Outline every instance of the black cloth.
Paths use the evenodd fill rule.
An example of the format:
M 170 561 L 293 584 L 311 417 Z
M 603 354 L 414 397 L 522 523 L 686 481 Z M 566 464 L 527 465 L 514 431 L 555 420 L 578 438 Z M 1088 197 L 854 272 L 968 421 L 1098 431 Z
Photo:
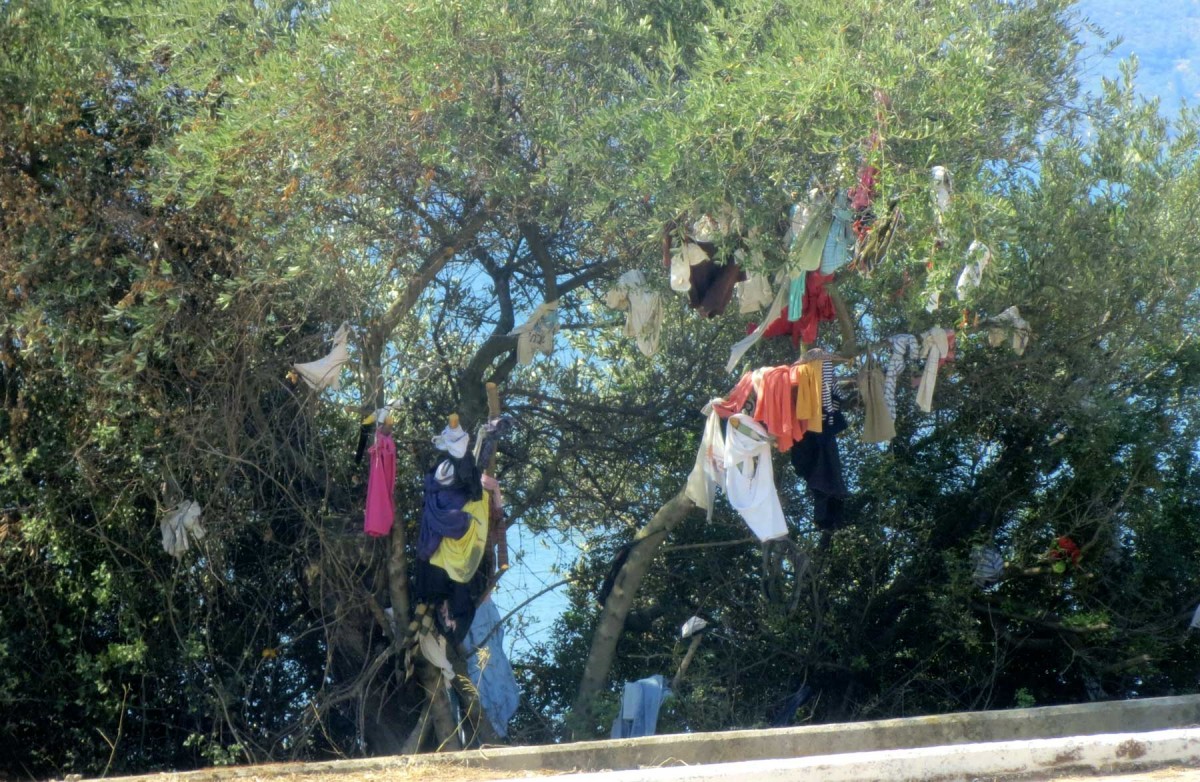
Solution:
M 465 585 L 451 579 L 445 570 L 424 560 L 418 559 L 415 566 L 413 584 L 416 600 L 433 607 L 435 620 L 440 632 L 456 645 L 463 641 L 473 621 L 476 609 L 476 599 L 481 596 L 486 584 L 486 576 L 483 582 L 477 577 Z M 444 602 L 445 606 L 444 616 L 442 608 Z
M 615 581 L 637 541 L 623 544 L 619 549 L 618 549 L 601 585 L 597 598 L 599 605 L 604 605 L 614 585 Z
M 372 425 L 364 424 L 360 426 L 360 431 L 354 460 L 356 465 L 361 464 L 372 428 Z
M 689 302 L 691 307 L 695 309 L 702 315 L 709 318 L 720 315 L 725 311 L 733 296 L 735 283 L 747 280 L 747 275 L 735 261 L 731 260 L 722 265 L 711 260 L 716 247 L 708 244 L 699 244 L 708 252 L 710 259 L 690 267 L 690 277 Z
M 844 525 L 844 500 L 849 495 L 844 479 L 837 438 L 837 434 L 847 428 L 846 420 L 840 410 L 835 409 L 832 413 L 824 415 L 822 432 L 809 431 L 790 451 L 791 462 L 798 477 L 805 481 L 814 506 L 814 522 L 820 529 L 835 529 Z

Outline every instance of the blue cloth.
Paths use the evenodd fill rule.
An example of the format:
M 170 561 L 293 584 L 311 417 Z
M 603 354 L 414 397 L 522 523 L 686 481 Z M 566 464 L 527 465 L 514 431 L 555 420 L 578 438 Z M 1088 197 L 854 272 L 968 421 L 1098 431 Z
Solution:
M 635 682 L 626 682 L 623 689 L 620 711 L 614 721 L 611 732 L 611 738 L 628 738 L 655 735 L 658 713 L 663 702 L 670 693 L 664 677 L 658 674 Z
M 425 475 L 424 492 L 424 505 L 416 548 L 418 557 L 427 561 L 436 551 L 442 539 L 446 537 L 456 540 L 465 536 L 472 519 L 463 509 L 468 500 L 468 490 L 458 485 L 442 486 L 436 478 L 433 470 Z
M 802 313 L 804 296 L 806 289 L 806 279 L 807 273 L 802 271 L 798 276 L 792 278 L 789 289 L 789 296 L 787 308 L 788 312 L 788 322 L 794 322 L 799 320 Z
M 827 275 L 833 273 L 847 264 L 852 260 L 856 241 L 852 223 L 853 217 L 846 194 L 843 190 L 838 195 L 832 211 L 833 219 L 821 256 L 820 272 Z
M 479 606 L 464 643 L 468 656 L 468 673 L 472 684 L 476 687 L 483 710 L 500 738 L 507 737 L 508 723 L 519 705 L 519 689 L 510 663 L 503 650 L 504 636 L 498 609 L 489 598 Z

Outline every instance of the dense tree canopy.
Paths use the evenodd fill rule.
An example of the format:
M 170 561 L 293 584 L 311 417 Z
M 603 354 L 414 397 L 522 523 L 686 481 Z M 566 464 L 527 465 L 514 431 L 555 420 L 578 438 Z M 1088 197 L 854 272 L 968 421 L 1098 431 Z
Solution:
M 727 0 L 723 2 L 285 2 L 11 0 L 0 5 L 0 749 L 1 771 L 22 777 L 415 750 L 458 742 L 428 669 L 406 676 L 411 559 L 432 435 L 455 410 L 471 429 L 487 414 L 484 382 L 496 382 L 518 426 L 498 458 L 511 521 L 534 532 L 572 528 L 587 539 L 554 640 L 521 662 L 523 701 L 513 739 L 530 743 L 605 732 L 620 680 L 675 671 L 684 653 L 677 627 L 695 613 L 714 625 L 662 718 L 664 729 L 710 730 L 759 724 L 803 681 L 819 694 L 798 717 L 823 721 L 1172 693 L 1196 688 L 1200 648 L 1186 630 L 1200 593 L 1197 450 L 1198 139 L 1193 111 L 1168 122 L 1124 80 L 1091 97 L 1078 91 L 1080 21 L 1066 0 Z M 800 558 L 795 610 L 764 597 L 760 548 L 723 500 L 709 523 L 680 492 L 695 457 L 704 402 L 732 387 L 727 351 L 757 316 L 698 317 L 669 289 L 660 259 L 663 226 L 705 214 L 737 214 L 747 266 L 772 273 L 789 265 L 782 239 L 788 207 L 811 186 L 847 188 L 864 162 L 879 168 L 878 211 L 896 201 L 902 218 L 889 254 L 869 273 L 847 268 L 835 280 L 841 320 L 822 327 L 820 344 L 850 356 L 933 326 L 956 328 L 957 359 L 942 369 L 933 413 L 919 413 L 902 383 L 895 440 L 883 447 L 859 442 L 862 412 L 851 399 L 842 450 L 852 494 L 843 530 L 817 530 L 808 498 L 781 458 L 776 475 Z M 363 412 L 398 404 L 398 524 L 388 539 L 361 535 L 366 476 L 353 454 Z M 661 351 L 643 357 L 603 294 L 628 269 L 643 269 L 667 302 Z M 341 323 L 351 326 L 351 363 L 340 390 L 318 393 L 287 379 L 290 363 L 320 356 Z M 546 301 L 560 302 L 556 352 L 519 366 L 512 329 Z M 206 536 L 177 559 L 162 551 L 158 519 L 184 498 L 201 502 Z M 985 318 L 1017 304 L 1034 332 L 1024 354 L 989 344 Z M 959 302 L 954 284 L 974 239 L 995 253 L 981 285 Z M 998 585 L 973 584 L 971 551 L 993 545 L 1007 563 Z M 933 164 L 954 172 L 952 204 L 938 227 L 928 185 Z M 757 345 L 741 368 L 795 360 L 787 339 Z M 637 541 L 602 606 L 596 590 L 619 547 Z M 1060 535 L 1079 543 L 1081 559 L 1057 569 L 1048 555 Z

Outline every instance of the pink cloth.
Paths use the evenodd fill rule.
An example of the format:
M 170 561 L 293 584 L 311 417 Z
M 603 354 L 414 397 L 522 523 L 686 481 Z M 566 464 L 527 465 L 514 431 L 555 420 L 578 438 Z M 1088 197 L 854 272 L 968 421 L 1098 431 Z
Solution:
M 369 536 L 379 537 L 389 535 L 394 522 L 394 491 L 396 454 L 394 441 L 390 435 L 377 432 L 375 444 L 370 447 L 370 466 L 365 514 L 364 531 Z

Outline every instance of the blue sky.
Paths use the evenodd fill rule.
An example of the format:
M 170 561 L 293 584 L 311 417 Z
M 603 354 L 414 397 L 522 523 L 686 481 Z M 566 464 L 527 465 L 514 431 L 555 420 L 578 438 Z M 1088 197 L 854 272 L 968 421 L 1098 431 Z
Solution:
M 1184 100 L 1193 105 L 1200 101 L 1200 0 L 1080 0 L 1076 6 L 1082 13 L 1112 36 L 1124 38 L 1113 58 L 1088 66 L 1088 74 L 1098 83 L 1101 76 L 1116 77 L 1118 59 L 1136 55 L 1139 61 L 1138 88 L 1144 95 L 1161 97 L 1164 110 L 1173 113 Z
M 1139 61 L 1138 89 L 1143 95 L 1161 97 L 1165 113 L 1174 114 L 1182 103 L 1200 104 L 1200 0 L 1079 0 L 1077 8 L 1110 36 L 1120 36 L 1124 40 L 1109 59 L 1101 59 L 1099 45 L 1093 45 L 1087 53 L 1085 89 L 1098 90 L 1101 77 L 1117 77 L 1119 60 L 1136 54 Z M 509 530 L 509 546 L 514 555 L 514 567 L 501 581 L 494 598 L 502 615 L 563 577 L 579 553 L 574 543 L 547 535 L 531 535 L 518 525 Z M 506 627 L 506 647 L 518 658 L 536 644 L 548 641 L 554 620 L 566 607 L 565 589 L 559 589 L 537 598 L 519 612 L 519 621 Z

